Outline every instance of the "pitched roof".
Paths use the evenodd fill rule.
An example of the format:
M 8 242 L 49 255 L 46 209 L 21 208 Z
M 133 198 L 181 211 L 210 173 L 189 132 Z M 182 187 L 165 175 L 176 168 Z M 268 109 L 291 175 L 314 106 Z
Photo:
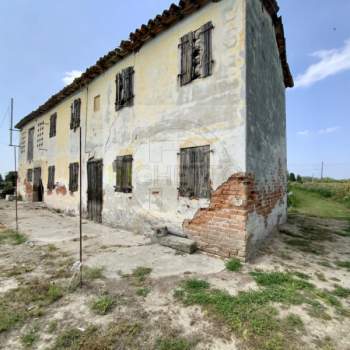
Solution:
M 96 64 L 88 68 L 80 77 L 75 79 L 73 82 L 51 97 L 42 105 L 19 121 L 15 127 L 19 129 L 32 120 L 41 115 L 47 112 L 66 98 L 87 85 L 93 80 L 125 57 L 141 48 L 147 41 L 151 40 L 160 33 L 197 11 L 204 6 L 211 2 L 218 2 L 222 0 L 181 0 L 178 5 L 173 4 L 160 15 L 158 15 L 153 19 L 149 20 L 147 24 L 144 24 L 129 35 L 129 40 L 123 40 L 118 47 L 108 53 L 97 61 Z M 294 84 L 287 60 L 286 49 L 286 45 L 282 20 L 278 15 L 279 8 L 276 0 L 260 0 L 263 4 L 271 17 L 275 28 L 277 42 L 284 76 L 284 82 L 286 87 L 293 87 Z

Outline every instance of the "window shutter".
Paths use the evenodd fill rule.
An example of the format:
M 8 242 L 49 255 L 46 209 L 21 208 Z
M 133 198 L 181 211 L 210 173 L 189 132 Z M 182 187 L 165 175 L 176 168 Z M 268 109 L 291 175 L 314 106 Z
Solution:
M 132 192 L 132 156 L 125 156 L 124 159 L 123 170 L 124 174 L 123 175 L 124 181 L 123 186 L 123 190 L 128 193 Z
M 28 132 L 28 142 L 27 159 L 28 161 L 32 161 L 33 160 L 34 142 L 34 128 L 30 128 Z
M 122 97 L 123 83 L 122 74 L 120 73 L 119 72 L 116 76 L 116 99 L 115 104 L 116 110 L 119 110 L 121 108 L 122 102 Z
M 191 32 L 182 37 L 180 45 L 181 49 L 181 66 L 180 81 L 181 85 L 183 85 L 187 84 L 192 81 L 193 73 L 193 61 L 194 39 L 194 34 L 195 33 Z
M 181 149 L 180 158 L 180 195 L 185 196 L 192 197 L 194 194 L 193 190 L 194 188 L 194 154 L 192 148 Z
M 77 99 L 75 103 L 76 103 L 76 122 L 75 126 L 76 128 L 80 127 L 80 119 L 81 103 L 81 99 L 79 99 L 81 98 Z
M 116 164 L 116 185 L 115 190 L 119 192 L 123 191 L 122 190 L 123 182 L 123 157 L 117 157 L 115 162 Z
M 124 85 L 125 93 L 125 101 L 128 106 L 132 105 L 133 101 L 134 94 L 133 93 L 133 76 L 134 72 L 133 67 L 128 67 L 125 71 L 125 87 Z
M 51 115 L 50 120 L 50 130 L 49 137 L 53 137 L 56 136 L 56 127 L 57 113 L 53 113 L 55 114 Z
M 73 164 L 69 164 L 69 191 L 72 192 L 73 174 Z
M 195 183 L 194 192 L 196 197 L 201 198 L 209 198 L 210 194 L 209 185 L 210 159 L 210 146 L 203 146 L 195 148 L 195 156 L 194 173 Z
M 74 129 L 74 103 L 72 103 L 71 106 L 71 116 L 70 125 L 70 129 Z
M 213 63 L 212 56 L 212 29 L 214 28 L 211 22 L 207 23 L 201 27 L 200 39 L 201 43 L 201 56 L 200 60 L 201 72 L 201 78 L 206 77 L 212 74 L 212 67 Z

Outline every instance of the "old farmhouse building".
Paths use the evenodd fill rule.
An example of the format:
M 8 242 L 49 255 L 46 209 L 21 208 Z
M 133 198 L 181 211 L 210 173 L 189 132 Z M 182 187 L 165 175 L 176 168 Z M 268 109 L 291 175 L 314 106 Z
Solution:
M 144 234 L 161 225 L 175 227 L 197 242 L 199 249 L 226 257 L 233 256 L 248 258 L 275 227 L 286 221 L 286 134 L 285 89 L 294 85 L 287 61 L 283 27 L 276 0 L 182 0 L 130 34 L 129 39 L 100 59 L 80 77 L 18 123 L 16 127 L 21 130 L 21 143 L 19 177 L 19 190 L 24 199 L 30 201 L 44 201 L 47 206 L 75 214 L 79 214 L 79 198 L 81 190 L 84 215 L 94 221 L 127 228 Z M 80 187 L 80 169 L 82 174 Z

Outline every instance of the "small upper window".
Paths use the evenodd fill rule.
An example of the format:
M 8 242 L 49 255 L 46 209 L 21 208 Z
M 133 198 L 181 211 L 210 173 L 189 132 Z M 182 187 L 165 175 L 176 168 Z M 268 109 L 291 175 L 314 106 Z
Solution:
M 77 99 L 75 99 L 71 105 L 71 114 L 70 129 L 73 129 L 74 131 L 78 128 L 80 127 L 80 117 L 81 103 L 81 99 L 79 98 Z
M 119 156 L 117 157 L 115 162 L 116 168 L 116 183 L 115 190 L 116 192 L 120 192 L 131 193 L 132 191 L 132 163 L 133 159 L 131 155 L 126 155 L 128 156 Z
M 200 147 L 184 148 L 180 150 L 180 185 L 179 192 L 180 196 L 192 198 L 210 198 L 210 182 L 209 178 L 210 168 L 210 146 L 202 146 Z
M 69 166 L 69 190 L 70 192 L 74 192 L 78 191 L 79 170 L 79 163 L 77 162 L 75 163 L 71 163 Z
M 55 113 L 51 115 L 50 120 L 50 126 L 49 137 L 52 138 L 50 137 L 55 137 L 56 135 L 56 127 L 57 117 L 57 113 Z
M 47 187 L 49 190 L 53 190 L 55 187 L 55 166 L 49 166 L 48 169 L 48 180 Z
M 181 50 L 181 71 L 179 75 L 181 86 L 189 83 L 194 79 L 207 77 L 212 74 L 212 67 L 213 63 L 212 54 L 212 29 L 214 28 L 211 22 L 208 22 L 199 29 L 193 32 L 191 32 L 182 37 L 179 46 Z
M 115 106 L 116 110 L 120 110 L 122 108 L 126 106 L 132 106 L 134 97 L 134 71 L 133 67 L 128 67 L 121 72 L 116 75 L 116 99 Z
M 100 110 L 100 95 L 98 95 L 94 97 L 94 101 L 93 108 L 94 112 L 96 112 Z

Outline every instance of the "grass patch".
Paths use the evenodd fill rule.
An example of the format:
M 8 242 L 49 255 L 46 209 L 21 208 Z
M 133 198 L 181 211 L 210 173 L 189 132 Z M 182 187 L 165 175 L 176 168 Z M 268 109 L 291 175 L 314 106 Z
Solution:
M 331 293 L 340 298 L 346 298 L 350 297 L 350 289 L 342 287 L 338 285 L 335 285 L 335 288 Z
M 231 258 L 233 259 L 228 260 L 225 264 L 226 269 L 230 271 L 235 272 L 239 271 L 241 269 L 242 265 L 240 260 L 235 258 Z
M 158 338 L 156 342 L 155 350 L 188 350 L 192 349 L 195 345 L 193 341 L 192 342 L 184 338 L 176 337 L 172 337 L 174 338 Z
M 0 244 L 4 244 L 19 245 L 24 243 L 27 241 L 27 237 L 25 235 L 18 232 L 14 230 L 9 229 L 5 229 L 7 230 L 0 231 Z
M 199 305 L 211 315 L 214 320 L 224 321 L 238 337 L 240 337 L 247 347 L 251 349 L 267 350 L 276 349 L 289 349 L 296 345 L 301 345 L 299 333 L 304 330 L 303 322 L 297 315 L 291 314 L 284 318 L 280 319 L 277 308 L 273 306 L 273 303 L 288 305 L 308 305 L 310 310 L 315 316 L 320 317 L 320 311 L 324 311 L 322 317 L 326 318 L 325 308 L 321 303 L 325 303 L 341 311 L 342 305 L 336 296 L 328 291 L 318 289 L 311 283 L 306 280 L 306 274 L 299 277 L 294 273 L 288 272 L 264 272 L 260 271 L 250 273 L 260 288 L 256 290 L 241 292 L 234 296 L 217 289 L 212 289 L 206 281 L 192 279 L 184 281 L 175 292 L 175 297 L 186 305 Z
M 29 348 L 33 346 L 33 344 L 39 340 L 38 327 L 32 327 L 28 332 L 23 335 L 22 335 L 20 339 L 23 346 L 27 348 Z
M 349 269 L 350 271 L 350 261 L 336 261 L 336 265 L 339 267 Z
M 83 275 L 85 279 L 90 280 L 103 279 L 104 277 L 104 273 L 103 275 L 104 268 L 102 267 L 92 267 L 84 266 L 83 269 Z
M 50 321 L 47 328 L 47 332 L 50 334 L 52 334 L 56 332 L 58 325 L 58 321 L 56 320 L 52 320 L 54 321 Z
M 131 276 L 135 278 L 137 281 L 141 283 L 144 282 L 151 273 L 152 271 L 152 269 L 147 267 L 136 267 L 138 268 L 134 269 Z
M 0 333 L 8 330 L 23 323 L 27 319 L 31 317 L 39 317 L 45 314 L 45 308 L 49 305 L 60 299 L 63 295 L 63 290 L 58 285 L 52 284 L 47 281 L 34 280 L 28 283 L 8 292 L 0 297 Z
M 136 293 L 138 296 L 147 297 L 148 294 L 150 293 L 151 289 L 146 287 L 141 288 L 137 289 Z
M 142 339 L 142 328 L 140 324 L 126 321 L 121 321 L 119 322 L 110 324 L 106 330 L 102 330 L 96 327 L 90 327 L 84 331 L 81 331 L 75 328 L 65 330 L 65 331 L 58 336 L 54 344 L 51 348 L 51 350 L 75 350 L 82 349 L 86 350 L 109 349 L 142 349 L 144 345 Z
M 108 295 L 107 295 L 97 298 L 91 305 L 91 310 L 96 314 L 101 315 L 105 315 L 111 311 L 114 307 L 115 306 L 115 302 L 114 298 Z
M 293 193 L 293 207 L 290 212 L 295 212 L 307 215 L 325 218 L 344 219 L 348 220 L 350 217 L 350 209 L 345 204 L 336 201 L 331 198 L 327 198 L 316 191 L 314 192 L 308 190 L 302 185 L 293 185 L 290 189 Z

